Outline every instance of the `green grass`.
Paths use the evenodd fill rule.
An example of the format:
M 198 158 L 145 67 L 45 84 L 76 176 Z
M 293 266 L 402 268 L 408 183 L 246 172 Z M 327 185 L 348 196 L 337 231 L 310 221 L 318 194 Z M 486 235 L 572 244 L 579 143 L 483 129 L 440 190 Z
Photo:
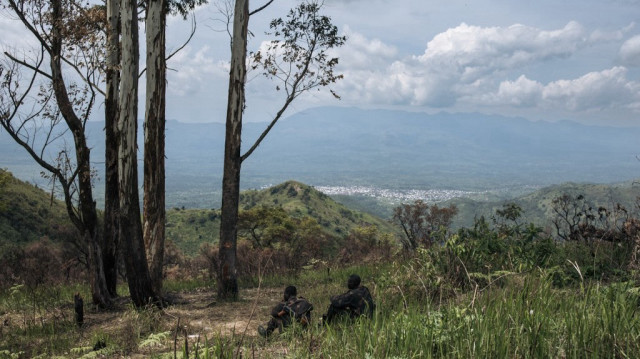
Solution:
M 401 293 L 392 279 L 397 278 L 398 265 L 376 264 L 330 270 L 306 270 L 296 277 L 266 277 L 261 283 L 262 287 L 281 288 L 290 284 L 298 285 L 299 292 L 314 304 L 314 323 L 308 329 L 293 328 L 266 340 L 259 338 L 242 338 L 242 332 L 229 336 L 203 336 L 196 345 L 189 348 L 191 358 L 198 351 L 200 358 L 232 358 L 239 349 L 246 356 L 253 352 L 264 358 L 288 357 L 293 358 L 328 358 L 333 357 L 368 358 L 500 358 L 511 357 L 534 358 L 564 357 L 569 358 L 637 358 L 640 351 L 640 298 L 638 289 L 629 283 L 614 283 L 605 285 L 599 282 L 585 282 L 573 288 L 557 289 L 544 269 L 511 276 L 499 286 L 490 286 L 482 291 L 469 291 L 443 302 L 414 297 L 409 293 Z M 160 325 L 162 314 L 152 309 L 137 310 L 130 308 L 123 312 L 120 320 L 126 322 L 126 334 L 97 332 L 84 333 L 85 340 L 78 341 L 78 332 L 69 318 L 53 322 L 28 321 L 19 332 L 4 333 L 0 341 L 0 359 L 30 348 L 29 356 L 63 354 L 78 358 L 87 353 L 88 347 L 101 338 L 107 343 L 104 353 L 129 353 L 142 352 L 154 358 L 173 358 L 173 334 Z M 350 273 L 359 273 L 374 295 L 378 306 L 372 321 L 364 318 L 327 327 L 317 326 L 318 319 L 328 306 L 330 294 L 343 293 L 346 279 Z M 0 309 L 4 314 L 33 310 L 26 290 L 17 288 L 1 297 Z M 164 284 L 166 290 L 193 290 L 203 285 L 208 289 L 214 284 L 197 281 L 169 281 Z M 74 291 L 84 292 L 85 288 L 63 287 L 48 298 L 64 298 Z M 185 347 L 178 340 L 177 357 L 185 357 Z M 156 343 L 163 343 L 163 351 L 155 353 Z M 55 304 L 64 309 L 64 299 Z
M 636 357 L 640 351 L 640 324 L 638 298 L 627 284 L 603 286 L 596 283 L 583 289 L 557 290 L 541 275 L 530 274 L 507 286 L 482 293 L 475 297 L 471 294 L 462 299 L 439 307 L 431 303 L 411 304 L 405 309 L 397 310 L 398 306 L 392 300 L 378 297 L 379 306 L 374 320 L 359 320 L 351 324 L 324 329 L 312 328 L 310 332 L 297 337 L 285 337 L 288 348 L 297 348 L 290 357 L 338 357 L 369 358 L 497 358 L 513 357 L 534 358 L 564 357 L 571 358 L 621 358 Z

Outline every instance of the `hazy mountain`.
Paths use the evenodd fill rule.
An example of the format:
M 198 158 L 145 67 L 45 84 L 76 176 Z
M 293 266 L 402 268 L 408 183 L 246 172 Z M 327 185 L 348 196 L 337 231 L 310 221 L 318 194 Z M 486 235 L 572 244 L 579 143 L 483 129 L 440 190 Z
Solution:
M 256 188 L 293 179 L 316 186 L 361 185 L 399 189 L 452 189 L 479 190 L 530 185 L 541 186 L 569 181 L 601 183 L 618 182 L 638 177 L 640 165 L 635 156 L 639 153 L 640 128 L 625 128 L 583 125 L 571 122 L 534 122 L 523 119 L 477 114 L 428 114 L 411 112 L 325 107 L 303 111 L 279 122 L 260 147 L 243 165 L 243 188 Z M 167 123 L 167 192 L 169 206 L 214 208 L 219 206 L 224 136 L 224 125 L 216 123 L 198 124 L 173 121 Z M 33 181 L 37 176 L 34 165 L 4 132 L 0 132 L 0 167 L 7 167 L 19 177 Z M 104 152 L 102 123 L 90 123 L 88 128 L 93 146 L 92 155 L 97 169 L 102 170 L 101 156 Z M 265 123 L 247 123 L 244 127 L 243 143 L 247 148 L 265 127 Z

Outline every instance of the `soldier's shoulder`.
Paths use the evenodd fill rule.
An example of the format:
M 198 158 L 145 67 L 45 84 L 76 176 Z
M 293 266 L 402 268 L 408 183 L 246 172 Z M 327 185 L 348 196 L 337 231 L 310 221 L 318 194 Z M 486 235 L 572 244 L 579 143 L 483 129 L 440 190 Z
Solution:
M 359 293 L 369 293 L 369 291 L 368 287 L 364 286 L 361 286 L 353 290 L 356 292 Z

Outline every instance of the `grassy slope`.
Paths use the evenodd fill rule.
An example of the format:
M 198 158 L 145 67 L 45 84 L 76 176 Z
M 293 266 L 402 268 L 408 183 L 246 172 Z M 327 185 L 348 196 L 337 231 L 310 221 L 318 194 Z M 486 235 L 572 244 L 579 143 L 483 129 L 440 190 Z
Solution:
M 495 213 L 495 209 L 501 209 L 504 203 L 513 202 L 519 205 L 523 210 L 523 218 L 521 222 L 532 222 L 542 226 L 549 225 L 549 219 L 553 217 L 552 202 L 555 198 L 568 194 L 575 197 L 582 194 L 593 207 L 602 206 L 610 209 L 619 203 L 631 212 L 639 211 L 636 205 L 636 199 L 640 194 L 640 187 L 631 183 L 625 183 L 613 185 L 565 183 L 543 188 L 539 190 L 507 201 L 491 202 L 482 202 L 463 199 L 451 200 L 459 207 L 459 213 L 454 224 L 457 228 L 463 226 L 468 227 L 473 225 L 474 216 L 484 216 L 488 218 Z
M 64 204 L 57 200 L 51 200 L 50 194 L 35 186 L 18 180 L 9 173 L 6 186 L 0 194 L 0 240 L 0 245 L 11 243 L 25 243 L 39 239 L 43 236 L 48 236 L 51 240 L 61 239 L 63 229 L 71 227 Z
M 217 242 L 219 237 L 220 219 L 220 211 L 212 209 L 181 209 L 176 208 L 167 210 L 166 227 L 166 239 L 173 241 L 186 255 L 192 255 L 196 254 L 201 244 L 206 242 L 213 243 Z
M 37 296 L 37 300 L 49 299 L 47 305 L 56 311 L 33 313 L 31 299 L 23 287 L 13 295 L 0 295 L 0 309 L 9 324 L 0 340 L 0 358 L 19 353 L 24 357 L 53 357 L 57 354 L 66 357 L 91 357 L 174 358 L 174 349 L 182 359 L 186 342 L 192 358 L 199 347 L 199 358 L 244 357 L 271 358 L 604 358 L 637 358 L 640 347 L 640 318 L 637 314 L 638 291 L 627 284 L 602 285 L 596 282 L 579 288 L 557 290 L 552 287 L 543 272 L 535 271 L 506 277 L 504 283 L 459 295 L 449 300 L 429 300 L 415 294 L 405 294 L 397 291 L 414 277 L 411 271 L 404 281 L 395 281 L 397 270 L 407 269 L 403 263 L 394 267 L 377 264 L 338 269 L 328 278 L 326 271 L 306 271 L 294 278 L 267 278 L 262 288 L 242 288 L 239 302 L 216 301 L 213 287 L 199 287 L 173 294 L 178 301 L 161 313 L 150 309 L 136 310 L 120 299 L 115 310 L 99 312 L 87 310 L 81 336 L 73 324 L 72 307 L 67 304 L 73 288 L 66 288 L 63 297 Z M 352 272 L 360 273 L 378 305 L 374 320 L 359 320 L 347 325 L 320 326 L 316 324 L 329 305 L 329 295 L 343 292 L 345 278 Z M 295 282 L 300 294 L 313 303 L 312 324 L 306 331 L 291 328 L 266 340 L 257 336 L 256 327 L 268 320 L 270 310 L 279 300 L 284 286 Z M 176 322 L 185 325 L 175 340 Z M 95 352 L 93 348 L 100 340 L 107 346 Z M 32 316 L 34 320 L 23 324 L 20 318 Z
M 329 235 L 341 237 L 347 235 L 354 227 L 364 225 L 374 225 L 380 228 L 380 232 L 393 232 L 394 228 L 384 220 L 369 214 L 352 210 L 312 188 L 299 182 L 290 181 L 264 190 L 253 190 L 241 193 L 241 209 L 245 210 L 258 206 L 281 206 L 293 217 L 309 216 L 317 220 Z M 50 194 L 32 185 L 16 179 L 9 174 L 0 200 L 3 204 L 0 209 L 0 243 L 24 243 L 48 236 L 54 240 L 61 236 L 61 229 L 71 227 L 64 205 L 58 200 L 51 201 Z M 195 254 L 202 242 L 216 243 L 219 235 L 220 211 L 216 209 L 188 209 L 174 208 L 167 211 L 167 238 L 173 241 L 187 254 Z

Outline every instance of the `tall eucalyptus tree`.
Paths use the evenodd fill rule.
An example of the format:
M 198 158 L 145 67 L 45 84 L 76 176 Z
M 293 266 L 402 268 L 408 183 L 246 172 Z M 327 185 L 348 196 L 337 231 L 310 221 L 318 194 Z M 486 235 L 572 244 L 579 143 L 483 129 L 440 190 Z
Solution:
M 157 293 L 152 286 L 142 234 L 142 225 L 140 214 L 138 183 L 137 148 L 138 77 L 139 73 L 138 4 L 136 0 L 122 0 L 120 9 L 121 37 L 120 82 L 119 100 L 118 133 L 119 137 L 118 150 L 119 217 L 119 235 L 124 253 L 124 260 L 131 299 L 136 306 L 142 306 L 150 302 L 159 303 L 160 299 Z
M 120 29 L 119 25 L 120 15 L 120 0 L 106 0 L 106 40 L 105 73 L 106 88 L 105 93 L 105 192 L 104 225 L 104 240 L 103 259 L 105 266 L 105 273 L 108 290 L 112 296 L 116 296 L 119 235 L 119 218 L 118 214 L 119 206 L 118 165 L 118 135 L 117 131 L 119 110 L 118 103 L 120 74 L 119 70 L 120 52 Z
M 277 82 L 276 89 L 282 89 L 285 94 L 283 104 L 266 128 L 245 154 L 241 154 L 241 141 L 242 117 L 245 104 L 245 91 L 248 29 L 249 19 L 256 11 L 249 13 L 249 0 L 236 0 L 233 21 L 231 58 L 225 140 L 219 256 L 218 281 L 218 294 L 220 298 L 237 299 L 238 291 L 236 272 L 236 254 L 240 177 L 242 162 L 250 156 L 296 98 L 303 93 L 315 88 L 328 86 L 341 79 L 342 75 L 334 74 L 334 68 L 338 63 L 338 59 L 327 54 L 326 50 L 344 45 L 346 37 L 338 35 L 338 30 L 327 16 L 320 15 L 321 4 L 316 1 L 305 1 L 290 11 L 285 19 L 279 18 L 272 21 L 270 25 L 271 30 L 268 34 L 276 37 L 265 50 L 251 54 L 252 68 L 261 69 L 266 77 Z M 332 90 L 333 96 L 338 97 Z

